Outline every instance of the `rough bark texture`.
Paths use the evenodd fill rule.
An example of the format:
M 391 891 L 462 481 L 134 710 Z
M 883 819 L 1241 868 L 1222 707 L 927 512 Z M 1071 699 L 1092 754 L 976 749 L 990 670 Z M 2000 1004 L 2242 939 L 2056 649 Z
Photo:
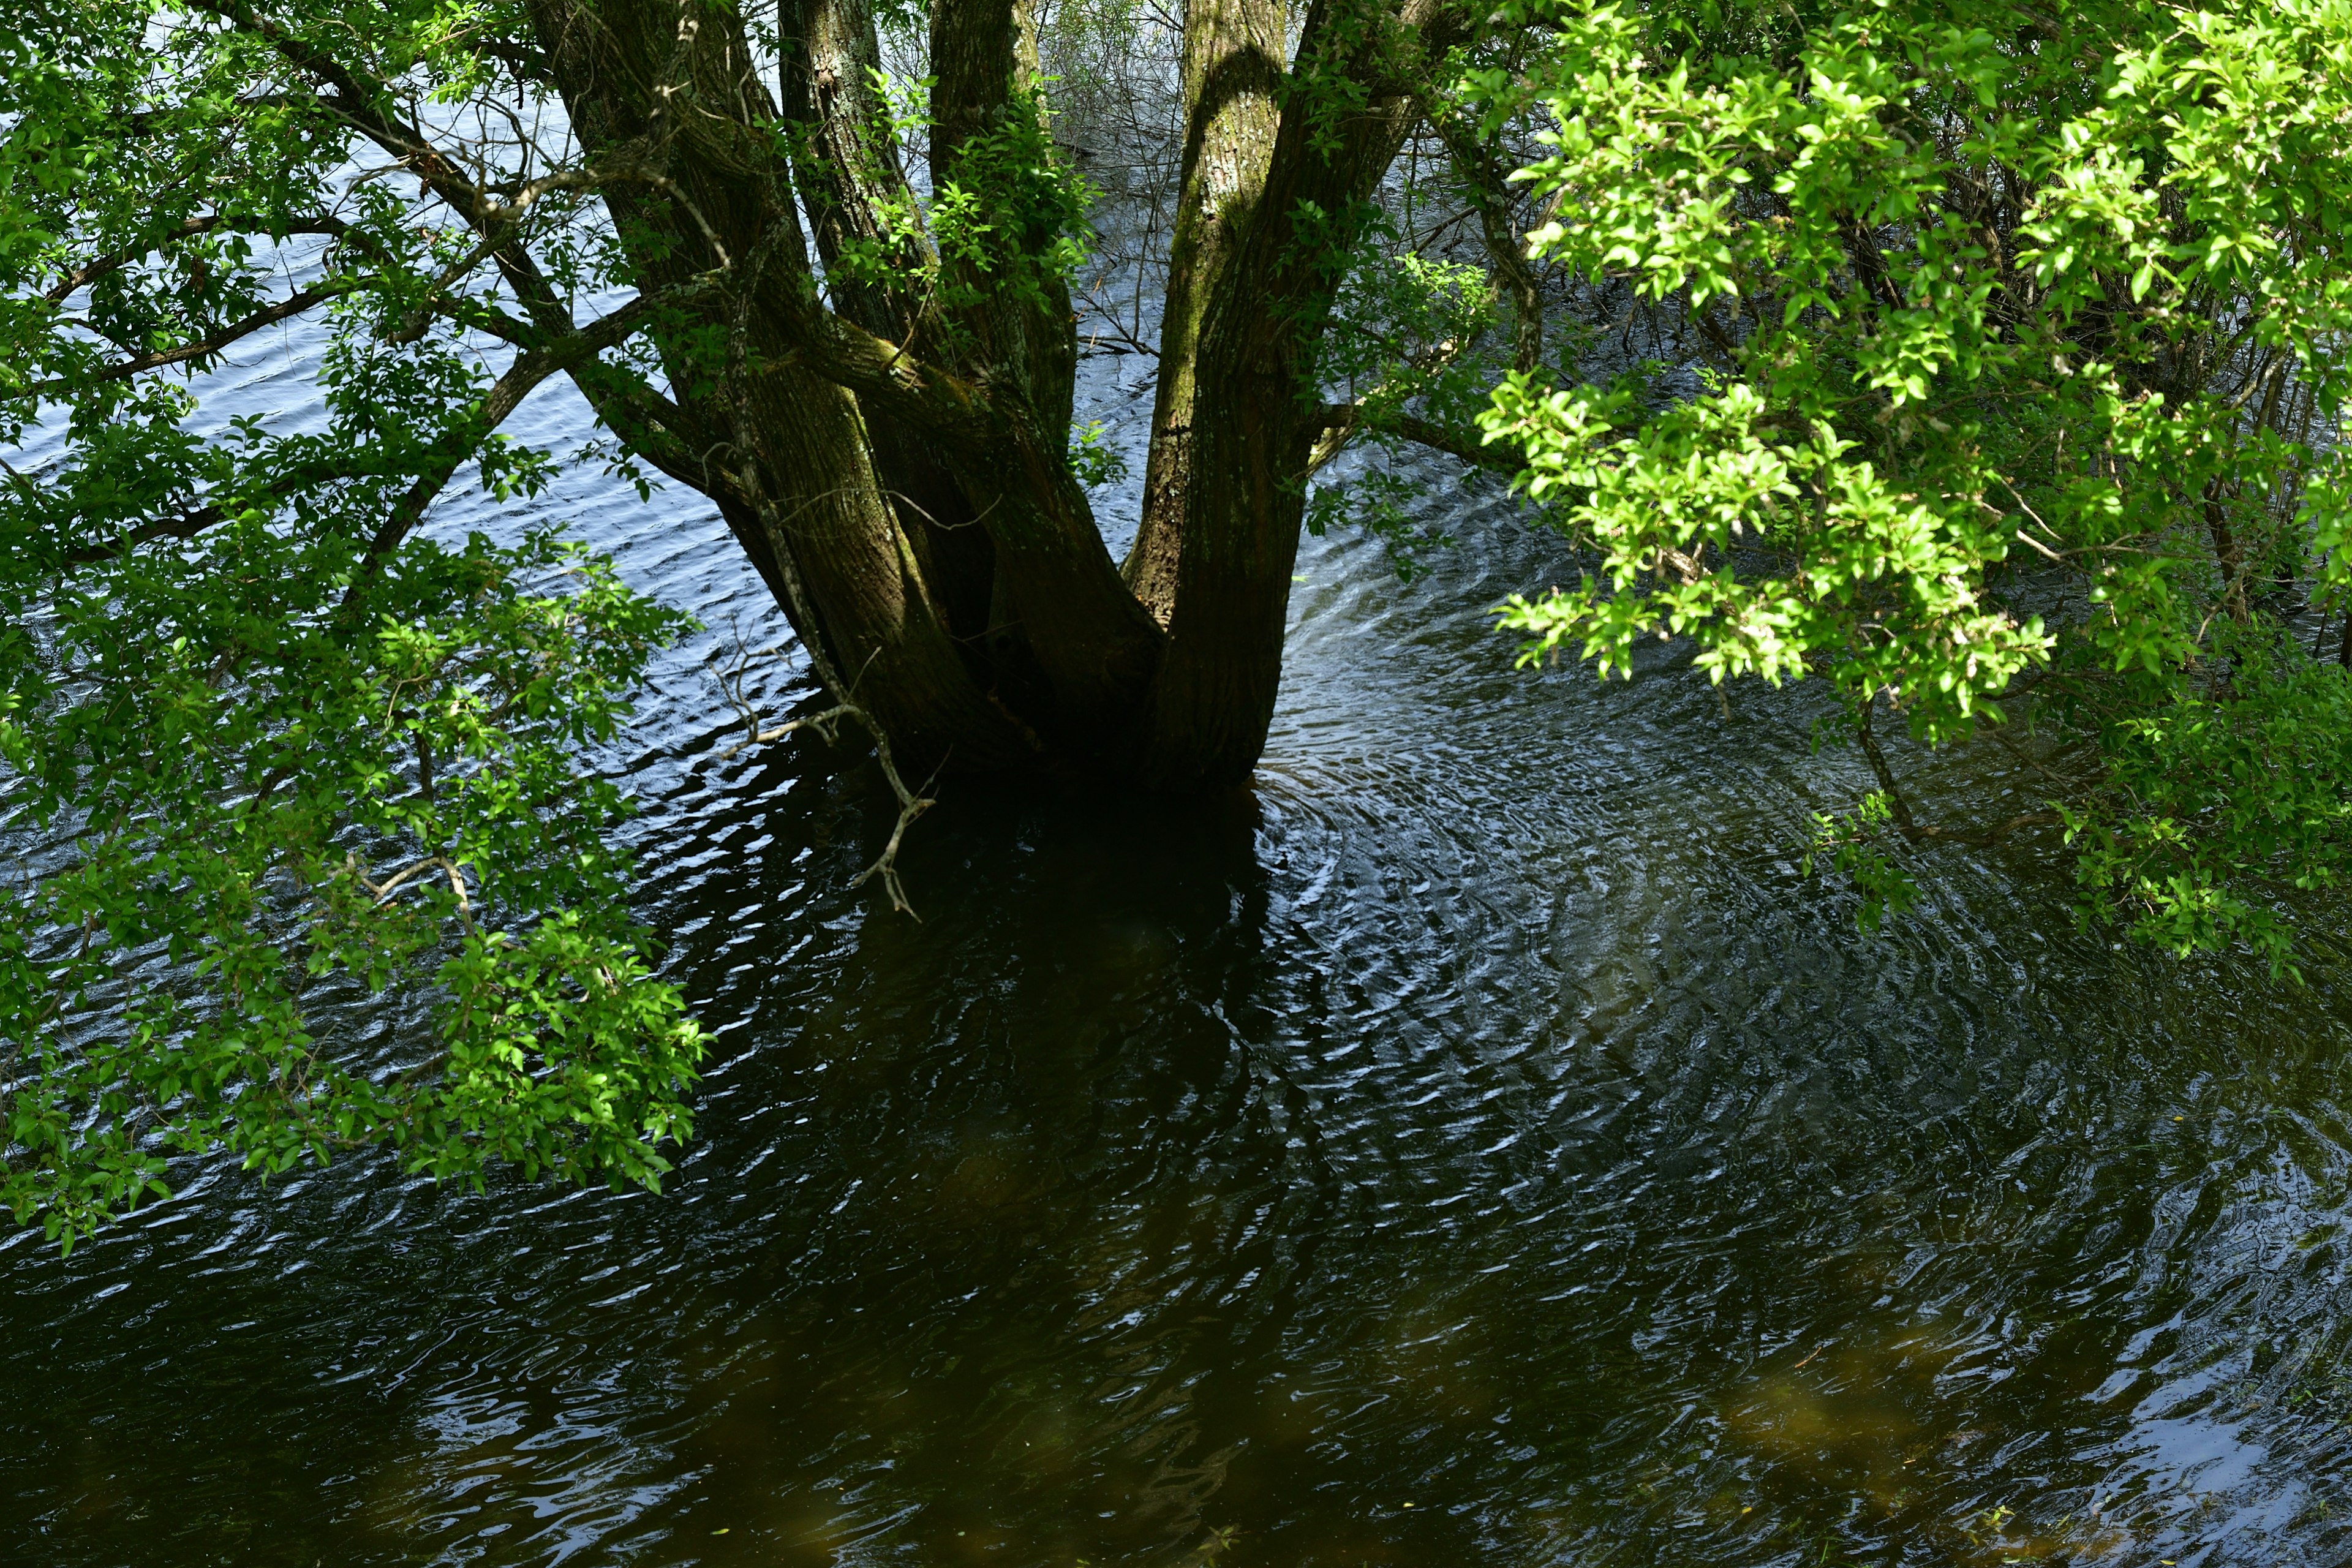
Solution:
M 1279 121 L 1264 188 L 1210 289 L 1196 350 L 1194 410 L 1168 654 L 1158 686 L 1144 774 L 1163 788 L 1211 787 L 1244 779 L 1261 752 L 1278 688 L 1287 600 L 1301 521 L 1309 453 L 1324 422 L 1313 358 L 1334 286 L 1333 262 L 1349 251 L 1373 188 L 1391 163 L 1420 108 L 1412 73 L 1445 47 L 1438 7 L 1412 3 L 1397 16 L 1360 0 L 1314 0 L 1301 35 L 1298 68 Z M 1323 215 L 1320 232 L 1306 230 L 1313 214 Z
M 1256 762 L 1273 710 L 1309 448 L 1326 422 L 1315 358 L 1336 268 L 1410 124 L 1452 14 L 1426 1 L 1316 0 L 1287 72 L 1281 0 L 1195 0 L 1185 23 L 1186 142 L 1141 531 L 1124 571 L 1111 560 L 1066 456 L 1076 359 L 1076 319 L 1052 255 L 1060 225 L 1024 185 L 1045 143 L 1027 0 L 937 0 L 931 16 L 931 189 L 975 192 L 991 224 L 979 249 L 906 232 L 915 205 L 870 74 L 879 58 L 868 0 L 783 0 L 782 104 L 771 101 L 737 16 L 693 0 L 531 0 L 533 26 L 634 266 L 648 288 L 716 277 L 709 315 L 656 332 L 670 386 L 591 389 L 618 432 L 673 475 L 696 471 L 786 609 L 914 766 L 1049 772 L 1188 792 L 1242 784 Z
M 757 524 L 770 551 L 788 552 L 807 589 L 817 637 L 917 767 L 952 756 L 977 767 L 1018 766 L 1030 748 L 967 668 L 874 469 L 856 396 L 804 363 L 775 309 L 755 310 L 747 330 L 758 371 L 740 388 L 719 384 L 723 370 L 682 332 L 663 338 L 667 371 L 681 405 L 723 437 L 741 432 L 753 448 L 733 454 L 752 463 L 776 495 L 778 521 Z M 605 193 L 618 229 L 648 283 L 668 283 L 709 268 L 749 271 L 764 253 L 772 256 L 754 287 L 788 295 L 809 288 L 807 250 L 790 196 L 789 170 L 751 126 L 776 121 L 739 26 L 723 15 L 653 0 L 618 0 L 590 10 L 541 0 L 541 35 L 573 122 L 594 159 L 636 156 L 661 172 L 662 185 L 618 183 Z
M 1164 626 L 1173 610 L 1186 511 L 1196 390 L 1195 358 L 1207 302 L 1262 196 L 1280 117 L 1286 13 L 1283 0 L 1195 0 L 1187 12 L 1182 64 L 1187 121 L 1161 323 L 1160 362 L 1140 522 L 1123 573 L 1132 590 Z
M 845 259 L 853 249 L 889 257 L 914 274 L 935 258 L 925 237 L 887 222 L 891 210 L 909 210 L 912 195 L 875 78 L 882 64 L 872 14 L 865 0 L 789 0 L 780 17 L 785 51 L 782 65 L 782 112 L 803 137 L 793 166 L 834 309 L 877 336 L 902 342 L 916 330 L 921 302 L 908 290 L 865 279 Z M 868 409 L 866 420 L 873 463 L 950 630 L 973 652 L 988 630 L 995 563 L 987 533 L 936 450 L 921 431 L 885 414 Z

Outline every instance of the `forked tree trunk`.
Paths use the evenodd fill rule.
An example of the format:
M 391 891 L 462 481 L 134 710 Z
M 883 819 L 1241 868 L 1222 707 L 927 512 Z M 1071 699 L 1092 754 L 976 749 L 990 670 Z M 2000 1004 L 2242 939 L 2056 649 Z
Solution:
M 916 207 L 872 75 L 880 58 L 867 0 L 784 0 L 781 103 L 769 92 L 737 14 L 692 0 L 530 0 L 534 27 L 605 195 L 624 251 L 647 287 L 717 279 L 709 306 L 658 332 L 676 408 L 657 418 L 708 441 L 709 491 L 834 679 L 887 728 L 901 759 L 917 767 L 1061 774 L 1174 790 L 1218 789 L 1247 780 L 1273 714 L 1309 449 L 1323 425 L 1315 353 L 1340 255 L 1421 106 L 1412 76 L 1442 53 L 1456 18 L 1428 0 L 1316 0 L 1287 67 L 1283 0 L 1193 0 L 1183 45 L 1186 136 L 1143 516 L 1125 569 L 1112 561 L 1067 457 L 1077 325 L 1048 253 L 1055 239 L 1004 186 L 1005 147 L 1038 136 L 1036 50 L 1025 0 L 937 0 L 932 16 L 931 182 L 978 195 L 1002 251 L 987 260 L 939 253 L 904 220 Z

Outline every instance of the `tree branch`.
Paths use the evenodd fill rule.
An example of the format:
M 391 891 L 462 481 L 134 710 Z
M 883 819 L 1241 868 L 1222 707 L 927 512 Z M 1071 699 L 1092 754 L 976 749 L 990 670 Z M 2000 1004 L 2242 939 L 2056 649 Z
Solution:
M 1399 437 L 1452 456 L 1475 467 L 1515 477 L 1525 469 L 1525 462 L 1507 447 L 1491 447 L 1473 442 L 1444 426 L 1422 416 L 1401 412 L 1381 414 L 1375 422 L 1366 423 L 1361 404 L 1325 405 L 1320 416 L 1321 432 L 1309 460 L 1310 473 L 1339 455 L 1357 434 L 1368 430 Z
M 900 807 L 898 818 L 881 856 L 848 883 L 853 889 L 878 877 L 888 893 L 894 910 L 921 920 L 908 898 L 896 864 L 907 828 L 937 801 L 908 786 L 895 765 L 886 731 L 866 709 L 853 702 L 841 702 L 821 712 L 791 721 L 770 729 L 758 730 L 746 741 L 720 754 L 723 762 L 751 743 L 771 743 L 803 730 L 818 731 L 829 744 L 838 743 L 837 725 L 845 719 L 860 724 L 874 741 L 877 761 Z M 921 791 L 928 791 L 935 781 L 926 781 Z
M 222 215 L 205 215 L 187 219 L 139 249 L 123 249 L 96 258 L 65 275 L 43 296 L 52 303 L 62 303 L 79 289 L 122 269 L 136 259 L 176 240 L 197 237 L 226 226 L 236 232 L 323 236 L 341 238 L 351 231 L 347 222 L 329 216 L 306 219 L 279 230 L 265 227 L 239 229 Z
M 334 94 L 314 98 L 320 108 L 348 124 L 400 162 L 485 239 L 492 238 L 494 198 L 427 141 L 421 129 L 386 116 L 374 106 L 390 96 L 385 85 L 345 65 L 256 13 L 244 0 L 187 0 L 191 7 L 219 17 L 265 41 L 297 69 Z M 570 330 L 572 324 L 569 310 L 549 285 L 527 249 L 507 238 L 491 253 L 501 273 L 538 325 L 552 333 Z
M 887 413 L 924 432 L 971 451 L 982 450 L 1002 439 L 1003 433 L 997 421 L 989 416 L 982 391 L 911 354 L 904 346 L 888 342 L 805 296 L 787 305 L 784 314 L 793 337 L 811 368 L 824 378 L 874 402 Z
M 539 384 L 626 340 L 660 310 L 682 305 L 711 289 L 718 279 L 706 273 L 679 287 L 635 297 L 625 304 L 551 344 L 524 352 L 492 386 L 467 424 L 467 438 L 419 477 L 394 509 L 371 542 L 362 567 L 344 600 L 347 606 L 376 570 L 381 560 L 402 542 L 458 468 Z
M 1429 121 L 1449 154 L 1480 220 L 1482 238 L 1490 260 L 1512 299 L 1514 317 L 1514 368 L 1523 373 L 1532 373 L 1541 361 L 1544 326 L 1540 280 L 1526 252 L 1524 241 L 1512 220 L 1515 198 L 1504 167 L 1486 145 L 1455 115 L 1442 112 L 1433 114 Z
M 49 377 L 8 395 L 18 398 L 47 398 L 74 389 L 126 379 L 136 374 L 212 355 L 259 330 L 301 313 L 320 303 L 354 292 L 373 279 L 362 278 L 341 279 L 301 291 L 199 341 L 170 350 L 159 351 L 111 364 L 87 375 Z
M 1991 826 L 1979 830 L 1953 829 L 1916 822 L 1875 736 L 1872 721 L 1872 704 L 1864 706 L 1857 723 L 1858 737 L 1867 761 L 1886 798 L 1895 830 L 1907 842 L 1915 844 L 1930 840 L 1960 844 L 1976 847 L 1989 847 L 2021 828 L 2058 823 L 2058 815 L 2046 811 L 2021 813 Z
M 206 505 L 175 518 L 158 520 L 102 544 L 79 547 L 67 552 L 63 561 L 69 565 L 89 565 L 119 558 L 137 546 L 161 539 L 188 540 L 225 520 L 226 513 L 217 505 Z

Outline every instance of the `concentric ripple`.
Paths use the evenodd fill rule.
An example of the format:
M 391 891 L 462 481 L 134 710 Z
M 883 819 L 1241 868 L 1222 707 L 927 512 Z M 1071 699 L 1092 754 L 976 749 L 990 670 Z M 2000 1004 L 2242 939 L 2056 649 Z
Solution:
M 548 502 L 711 629 L 667 664 L 617 773 L 639 794 L 643 912 L 718 1041 L 694 1144 L 665 1194 L 439 1189 L 364 1159 L 278 1184 L 190 1166 L 182 1196 L 62 1260 L 27 1236 L 0 1245 L 0 1558 L 40 1563 L 1184 1563 L 1507 1565 L 2090 1563 L 2326 1565 L 2352 1558 L 2346 993 L 2326 965 L 2299 991 L 2233 963 L 2180 964 L 2074 932 L 2063 878 L 2026 852 L 1945 851 L 1923 864 L 1924 905 L 1874 941 L 1792 862 L 1809 815 L 1868 787 L 1851 757 L 1812 748 L 1813 692 L 1713 691 L 1664 647 L 1631 684 L 1514 669 L 1483 608 L 1570 568 L 1490 495 L 1454 493 L 1445 524 L 1467 542 L 1408 586 L 1361 541 L 1307 542 L 1282 706 L 1254 800 L 1185 811 L 1124 798 L 1044 802 L 958 788 L 919 827 L 905 866 L 919 923 L 849 888 L 891 816 L 878 781 L 807 739 L 748 752 L 702 660 L 764 647 L 752 691 L 778 711 L 803 693 L 787 634 L 713 517 L 583 475 Z M 1969 754 L 1902 758 L 1941 809 L 1989 811 L 2023 785 Z M 1095 361 L 1087 400 L 1132 445 L 1150 407 L 1132 361 Z M 294 396 L 300 344 L 239 371 L 228 413 Z M 548 395 L 519 433 L 565 450 L 585 433 L 578 405 Z M 511 528 L 520 519 L 478 499 L 440 526 Z

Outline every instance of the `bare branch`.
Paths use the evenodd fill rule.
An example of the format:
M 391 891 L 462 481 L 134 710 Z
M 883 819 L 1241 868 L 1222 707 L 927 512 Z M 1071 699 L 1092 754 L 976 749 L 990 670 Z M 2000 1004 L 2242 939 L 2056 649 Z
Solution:
M 2023 812 L 1991 826 L 1975 830 L 1948 828 L 1916 822 L 1875 736 L 1871 718 L 1875 700 L 1864 705 L 1857 723 L 1857 733 L 1864 753 L 1885 796 L 1895 830 L 1907 842 L 1915 844 L 1929 840 L 1961 844 L 1976 847 L 1989 847 L 2023 827 L 2055 824 L 2062 819 L 2053 811 Z
M 841 702 L 824 710 L 757 731 L 748 740 L 720 753 L 720 761 L 728 760 L 751 743 L 772 743 L 801 731 L 814 731 L 830 744 L 838 743 L 838 725 L 846 719 L 863 727 L 874 742 L 876 759 L 898 802 L 899 814 L 881 855 L 847 884 L 854 889 L 878 878 L 888 893 L 894 910 L 920 920 L 907 895 L 896 864 L 908 828 L 937 801 L 927 794 L 936 780 L 927 780 L 919 791 L 909 788 L 896 767 L 886 731 L 868 710 L 854 702 Z

